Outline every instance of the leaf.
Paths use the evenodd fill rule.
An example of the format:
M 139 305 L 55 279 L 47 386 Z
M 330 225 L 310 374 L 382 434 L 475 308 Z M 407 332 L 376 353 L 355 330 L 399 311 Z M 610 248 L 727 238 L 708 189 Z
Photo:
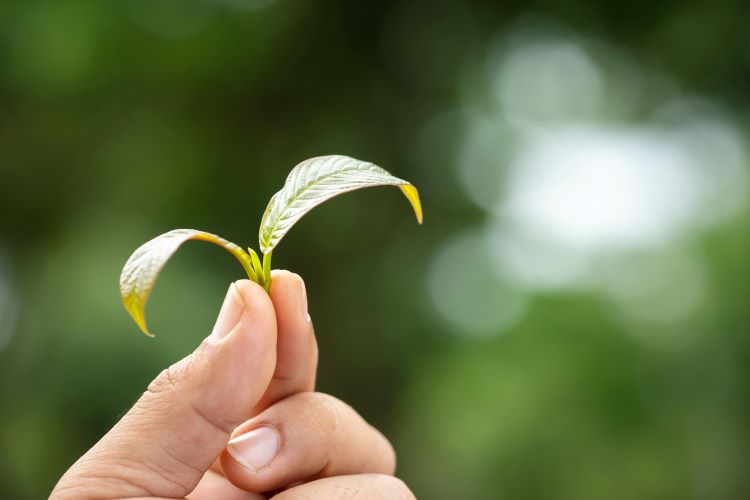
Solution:
M 422 224 L 422 209 L 417 189 L 407 181 L 393 176 L 385 170 L 371 163 L 340 155 L 331 155 L 308 159 L 297 165 L 289 174 L 282 189 L 272 197 L 262 218 L 259 233 L 259 245 L 264 254 L 271 252 L 283 237 L 299 219 L 314 207 L 339 194 L 367 187 L 387 185 L 398 186 L 411 204 L 419 223 Z
M 148 330 L 146 325 L 144 309 L 147 300 L 154 286 L 159 273 L 168 260 L 183 243 L 189 240 L 200 240 L 210 242 L 222 247 L 234 255 L 241 263 L 251 278 L 257 280 L 254 276 L 248 255 L 238 246 L 214 234 L 192 229 L 176 229 L 163 234 L 141 245 L 130 257 L 125 264 L 120 277 L 120 295 L 125 308 L 136 323 L 146 335 L 153 336 Z

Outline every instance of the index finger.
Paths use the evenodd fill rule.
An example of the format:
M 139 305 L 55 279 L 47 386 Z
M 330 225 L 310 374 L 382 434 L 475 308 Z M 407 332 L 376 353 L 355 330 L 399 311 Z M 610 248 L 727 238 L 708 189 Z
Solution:
M 277 343 L 276 366 L 272 380 L 266 392 L 256 407 L 255 412 L 259 412 L 280 400 L 292 394 L 314 390 L 318 358 L 318 348 L 307 306 L 307 296 L 304 282 L 299 275 L 285 270 L 273 270 L 270 296 L 276 313 L 277 329 Z

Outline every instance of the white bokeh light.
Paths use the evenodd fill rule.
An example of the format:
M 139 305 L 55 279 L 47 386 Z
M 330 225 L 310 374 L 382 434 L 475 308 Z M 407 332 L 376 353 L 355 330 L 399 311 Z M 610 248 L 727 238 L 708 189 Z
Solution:
M 547 235 L 552 240 L 581 251 L 607 249 L 659 244 L 690 228 L 697 219 L 697 212 L 711 208 L 703 205 L 706 179 L 698 171 L 709 166 L 696 164 L 694 158 L 665 132 L 646 128 L 632 129 L 575 125 L 556 129 L 540 135 L 523 149 L 513 163 L 508 177 L 507 196 L 499 202 L 496 211 L 498 215 Z
M 493 258 L 482 230 L 468 230 L 456 236 L 442 247 L 432 261 L 429 269 L 428 284 L 432 301 L 442 321 L 448 323 L 453 331 L 460 334 L 476 336 L 486 336 L 505 332 L 515 324 L 522 316 L 527 304 L 525 296 L 509 284 L 504 282 L 503 277 L 496 272 L 492 264 Z
M 521 37 L 521 41 L 512 39 L 508 47 L 502 44 L 498 54 L 490 59 L 490 78 L 494 85 L 497 100 L 512 119 L 557 120 L 567 121 L 574 117 L 592 116 L 602 108 L 603 80 L 598 68 L 580 47 L 566 40 L 553 38 L 541 39 Z
M 748 201 L 748 159 L 738 127 L 731 121 L 731 113 L 709 102 L 681 93 L 676 85 L 656 72 L 648 71 L 619 49 L 580 41 L 562 29 L 530 30 L 522 22 L 519 33 L 502 34 L 488 52 L 486 85 L 490 100 L 467 99 L 462 112 L 464 132 L 455 152 L 455 176 L 466 197 L 488 215 L 481 227 L 448 241 L 433 260 L 428 277 L 433 303 L 445 318 L 466 332 L 506 331 L 524 312 L 525 296 L 542 291 L 587 291 L 597 293 L 614 308 L 612 317 L 642 341 L 678 344 L 671 333 L 687 331 L 680 327 L 708 306 L 712 286 L 700 254 L 685 250 L 703 232 L 736 213 Z M 448 271 L 459 260 L 470 265 L 454 287 L 447 287 L 453 277 Z M 651 335 L 661 328 L 664 336 Z
M 485 234 L 486 242 L 490 250 L 492 265 L 496 272 L 508 277 L 519 288 L 532 288 L 540 290 L 554 290 L 575 287 L 579 284 L 585 284 L 585 279 L 589 268 L 587 259 L 579 253 L 555 244 L 545 239 L 545 235 L 533 232 L 521 227 L 513 227 L 506 224 L 489 224 Z

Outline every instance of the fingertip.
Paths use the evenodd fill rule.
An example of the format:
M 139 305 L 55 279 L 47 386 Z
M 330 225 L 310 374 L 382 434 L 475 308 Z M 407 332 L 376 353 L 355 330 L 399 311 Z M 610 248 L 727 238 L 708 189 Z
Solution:
M 297 275 L 291 271 L 284 269 L 273 269 L 270 274 L 274 277 L 285 275 Z
M 249 279 L 238 279 L 234 283 L 240 293 L 244 296 L 250 297 L 257 294 L 265 293 L 264 289 L 257 283 Z
M 276 269 L 271 272 L 272 279 L 271 294 L 272 299 L 276 297 L 290 293 L 298 293 L 300 289 L 304 289 L 304 281 L 300 275 L 287 270 L 280 270 Z
M 282 269 L 275 269 L 271 271 L 271 274 L 274 279 L 278 278 L 286 282 L 303 282 L 302 277 L 298 274 L 288 270 Z
M 235 428 L 220 461 L 225 477 L 236 486 L 251 491 L 264 492 L 312 478 L 365 473 L 393 474 L 395 467 L 395 455 L 392 447 L 385 436 L 369 424 L 348 405 L 333 397 L 322 393 L 304 392 L 287 397 Z
M 259 342 L 265 339 L 274 344 L 276 340 L 277 325 L 274 307 L 268 295 L 260 285 L 248 279 L 244 279 L 233 282 L 237 297 L 244 307 L 242 317 L 232 332 L 244 331 L 249 341 Z
M 274 270 L 272 273 L 272 283 L 270 295 L 272 301 L 275 307 L 283 309 L 290 307 L 296 308 L 302 316 L 302 319 L 309 322 L 309 317 L 307 305 L 307 297 L 305 283 L 301 276 L 295 273 L 285 270 Z
M 242 279 L 234 282 L 238 294 L 245 306 L 245 310 L 251 313 L 268 312 L 273 314 L 273 305 L 268 294 L 265 291 L 262 286 L 248 279 Z

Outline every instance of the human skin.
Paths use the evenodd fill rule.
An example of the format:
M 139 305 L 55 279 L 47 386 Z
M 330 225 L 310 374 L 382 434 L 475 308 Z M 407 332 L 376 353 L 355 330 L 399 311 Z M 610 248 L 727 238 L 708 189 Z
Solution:
M 396 455 L 386 438 L 340 399 L 314 391 L 318 349 L 309 315 L 304 283 L 298 275 L 285 271 L 274 271 L 270 295 L 248 279 L 231 284 L 212 332 L 193 353 L 160 373 L 129 412 L 64 474 L 49 497 L 54 500 L 72 499 L 169 498 L 244 500 L 349 499 L 414 499 L 412 492 L 394 475 Z

